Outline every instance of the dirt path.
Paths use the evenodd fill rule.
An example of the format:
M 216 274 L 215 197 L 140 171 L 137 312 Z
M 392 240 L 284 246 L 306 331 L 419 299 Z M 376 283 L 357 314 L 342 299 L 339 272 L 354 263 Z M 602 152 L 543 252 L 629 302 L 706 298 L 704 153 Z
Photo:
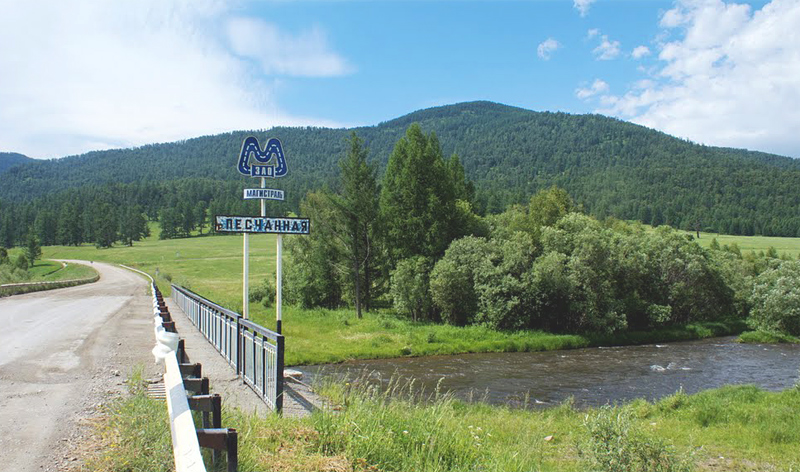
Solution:
M 81 438 L 83 420 L 94 415 L 97 407 L 125 389 L 124 381 L 137 365 L 144 365 L 146 379 L 160 373 L 150 354 L 153 345 L 152 306 L 147 283 L 143 278 L 126 270 L 96 262 L 91 265 L 102 275 L 98 282 L 77 287 L 14 296 L 0 299 L 0 427 L 0 469 L 19 472 L 65 470 L 75 458 L 72 448 Z

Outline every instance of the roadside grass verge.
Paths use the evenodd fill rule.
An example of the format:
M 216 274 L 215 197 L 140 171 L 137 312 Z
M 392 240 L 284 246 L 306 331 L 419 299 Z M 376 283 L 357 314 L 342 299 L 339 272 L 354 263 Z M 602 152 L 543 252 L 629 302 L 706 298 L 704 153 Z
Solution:
M 150 471 L 163 471 L 172 470 L 174 466 L 169 420 L 165 401 L 147 398 L 145 383 L 141 376 L 142 368 L 138 367 L 134 372 L 128 382 L 130 395 L 116 400 L 106 408 L 100 420 L 95 425 L 95 433 L 99 440 L 98 448 L 88 459 L 86 465 L 88 470 L 103 472 Z
M 90 267 L 85 265 L 69 263 L 65 267 L 59 262 L 51 260 L 38 260 L 35 265 L 28 268 L 27 273 L 27 277 L 14 280 L 3 281 L 3 283 L 14 283 L 45 282 L 81 279 L 93 277 L 97 275 L 96 271 Z
M 23 279 L 10 281 L 8 286 L 0 287 L 0 297 L 70 287 L 94 282 L 99 279 L 99 274 L 93 269 L 87 266 L 76 264 L 69 264 L 65 267 L 54 261 L 46 261 L 33 267 Z M 7 282 L 4 277 L 0 277 L 3 282 Z

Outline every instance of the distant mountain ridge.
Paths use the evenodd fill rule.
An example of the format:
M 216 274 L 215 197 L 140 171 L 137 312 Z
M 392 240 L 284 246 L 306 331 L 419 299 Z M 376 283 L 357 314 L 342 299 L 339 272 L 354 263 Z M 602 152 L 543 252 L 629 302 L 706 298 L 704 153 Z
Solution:
M 158 182 L 164 183 L 180 179 L 211 179 L 250 182 L 236 172 L 236 162 L 243 138 L 254 133 L 262 142 L 268 137 L 278 137 L 282 141 L 289 170 L 288 176 L 276 182 L 295 205 L 307 190 L 333 183 L 344 148 L 344 140 L 351 131 L 359 133 L 370 150 L 370 158 L 384 168 L 392 149 L 410 124 L 418 121 L 424 130 L 436 132 L 445 155 L 457 153 L 478 190 L 478 205 L 487 211 L 499 212 L 509 204 L 527 200 L 536 190 L 555 184 L 565 188 L 589 212 L 599 217 L 612 216 L 658 224 L 667 223 L 688 228 L 698 227 L 737 234 L 800 235 L 800 160 L 765 153 L 698 145 L 638 125 L 602 116 L 532 111 L 489 102 L 469 102 L 417 111 L 375 126 L 347 129 L 280 127 L 253 133 L 241 131 L 125 150 L 104 151 L 17 166 L 0 175 L 0 199 L 24 201 L 69 188 L 117 183 Z
M 0 152 L 0 174 L 1 174 L 11 167 L 22 164 L 35 161 L 35 160 L 24 155 L 23 154 L 7 152 Z

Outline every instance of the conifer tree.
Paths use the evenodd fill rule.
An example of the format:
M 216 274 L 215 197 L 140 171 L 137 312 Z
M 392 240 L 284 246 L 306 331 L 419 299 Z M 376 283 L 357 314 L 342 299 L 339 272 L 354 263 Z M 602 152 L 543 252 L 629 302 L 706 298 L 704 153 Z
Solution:
M 38 239 L 35 234 L 31 232 L 28 236 L 27 239 L 25 251 L 25 255 L 31 267 L 35 265 L 35 261 L 41 258 L 42 252 L 40 244 Z
M 436 259 L 442 255 L 450 242 L 458 233 L 453 182 L 443 158 L 439 142 L 435 134 L 425 135 L 418 124 L 414 123 L 407 130 L 405 136 L 398 141 L 390 157 L 384 178 L 380 201 L 381 218 L 384 228 L 384 236 L 393 266 L 403 259 L 416 255 L 420 255 Z

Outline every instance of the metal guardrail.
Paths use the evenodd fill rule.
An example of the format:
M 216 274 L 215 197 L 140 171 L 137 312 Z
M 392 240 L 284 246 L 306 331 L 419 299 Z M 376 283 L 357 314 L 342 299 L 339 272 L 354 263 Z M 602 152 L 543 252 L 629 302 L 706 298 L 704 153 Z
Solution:
M 185 288 L 172 284 L 172 298 L 206 338 L 220 353 L 249 386 L 261 397 L 270 408 L 280 413 L 283 408 L 284 336 L 245 319 L 239 314 L 206 299 Z
M 167 406 L 170 419 L 174 461 L 176 472 L 206 472 L 200 448 L 210 448 L 212 465 L 216 464 L 218 458 L 217 451 L 225 451 L 227 458 L 227 472 L 238 472 L 238 433 L 234 428 L 221 428 L 222 406 L 221 398 L 218 394 L 210 395 L 208 377 L 202 377 L 202 365 L 188 363 L 183 341 L 177 334 L 174 323 L 161 294 L 155 284 L 151 284 L 153 299 L 156 345 L 153 351 L 155 357 L 164 361 L 166 370 L 164 376 Z M 196 429 L 192 411 L 202 412 L 202 429 Z
M 206 472 L 194 423 L 176 354 L 179 339 L 177 334 L 169 332 L 164 327 L 158 304 L 158 290 L 153 283 L 151 287 L 154 308 L 156 344 L 153 353 L 157 359 L 162 359 L 165 364 L 164 384 L 165 383 L 167 407 L 169 415 L 175 468 L 176 472 Z

